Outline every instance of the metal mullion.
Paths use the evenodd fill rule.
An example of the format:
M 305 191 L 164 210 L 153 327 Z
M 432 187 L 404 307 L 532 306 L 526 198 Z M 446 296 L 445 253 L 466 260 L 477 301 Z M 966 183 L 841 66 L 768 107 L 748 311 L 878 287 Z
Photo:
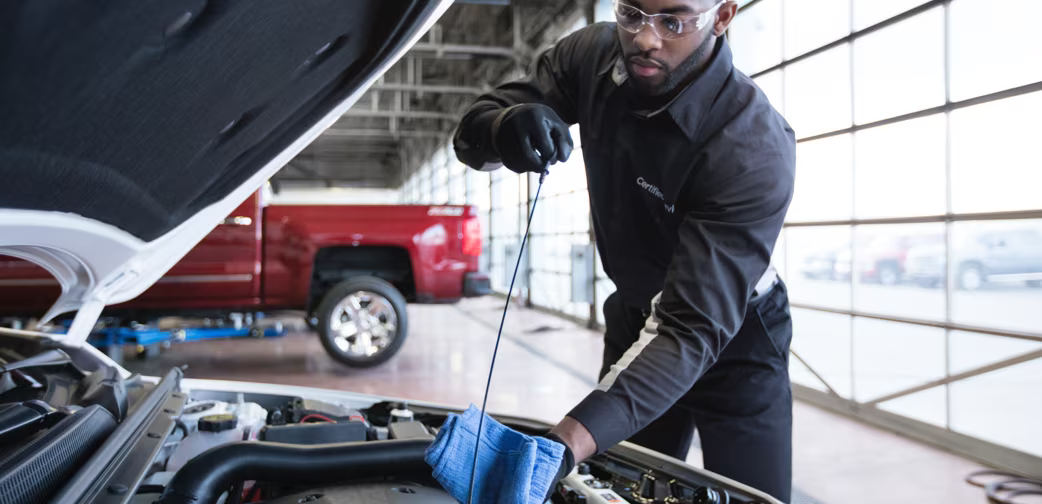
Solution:
M 953 311 L 952 307 L 953 297 L 952 289 L 953 253 L 953 222 L 946 222 L 945 227 L 945 249 L 946 265 L 944 273 L 945 305 L 945 322 L 950 325 L 953 321 Z M 951 28 L 950 11 L 951 7 L 950 3 L 944 5 L 943 12 L 944 81 L 945 103 L 951 104 Z M 945 111 L 945 173 L 946 195 L 946 212 L 949 216 L 954 214 L 952 189 L 952 150 L 951 111 Z M 944 350 L 945 378 L 951 378 L 951 347 L 952 329 L 945 328 Z M 945 384 L 945 428 L 950 430 L 952 425 L 951 398 L 951 388 L 949 384 Z
M 947 329 L 952 331 L 969 332 L 1029 341 L 1042 342 L 1042 333 L 997 329 L 953 323 L 941 322 L 871 313 L 854 310 L 848 310 L 832 308 L 810 304 L 798 303 L 790 303 L 793 308 L 844 315 L 855 317 L 908 324 L 936 328 Z
M 931 0 L 931 1 L 858 31 L 850 33 L 846 36 L 820 47 L 807 52 L 761 71 L 754 73 L 751 77 L 755 79 L 763 75 L 810 58 L 858 39 L 927 11 L 935 7 L 948 4 L 953 0 Z M 853 8 L 850 15 L 853 16 Z
M 853 37 L 847 45 L 848 50 L 849 100 L 850 120 L 851 130 L 856 124 L 856 101 L 855 46 Z M 857 230 L 857 225 L 851 225 L 848 231 L 850 239 L 851 257 L 850 293 L 849 300 L 851 310 L 855 310 L 858 290 L 855 272 L 859 253 L 856 246 Z M 855 399 L 857 389 L 856 370 L 856 354 L 857 332 L 856 317 L 850 316 L 849 321 L 850 332 L 849 337 L 850 353 L 849 357 L 850 379 L 850 397 Z M 856 191 L 858 170 L 856 155 L 857 151 L 857 135 L 852 132 L 850 140 L 851 147 L 850 151 L 851 182 L 851 202 L 850 215 L 852 220 L 857 220 L 857 195 Z M 854 0 L 849 0 L 849 13 L 848 38 L 854 34 Z
M 956 102 L 949 102 L 944 105 L 934 107 L 886 119 L 854 126 L 847 128 L 824 133 L 798 139 L 797 143 L 809 142 L 828 138 L 907 121 L 937 114 L 949 112 L 973 106 L 1042 91 L 1042 81 L 1040 81 Z
M 923 391 L 940 386 L 946 386 L 951 383 L 967 379 L 1037 359 L 1042 357 L 1042 349 L 1040 349 L 984 366 L 950 376 L 886 395 L 860 404 L 868 406 L 875 406 L 881 403 Z
M 779 10 L 780 12 L 780 19 L 777 20 L 781 28 L 779 31 L 780 40 L 778 41 L 780 45 L 781 51 L 782 62 L 784 65 L 786 52 L 785 28 L 786 4 L 784 0 L 776 0 L 780 2 Z M 779 68 L 779 70 L 783 70 L 785 68 Z M 765 71 L 760 73 L 766 73 Z
M 1014 220 L 1042 219 L 1042 209 L 1032 210 L 997 212 L 971 213 L 923 216 L 900 218 L 854 219 L 847 220 L 790 222 L 782 225 L 787 228 L 810 227 L 841 226 L 904 224 L 939 223 L 974 221 Z
M 828 392 L 838 397 L 842 397 L 830 384 L 801 357 L 794 350 L 790 348 L 790 353 L 806 367 L 826 388 Z

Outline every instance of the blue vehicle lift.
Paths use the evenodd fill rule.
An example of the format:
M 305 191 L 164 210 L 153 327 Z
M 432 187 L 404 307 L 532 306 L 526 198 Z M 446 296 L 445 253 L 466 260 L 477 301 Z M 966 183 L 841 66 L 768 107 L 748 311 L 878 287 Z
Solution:
M 123 345 L 136 345 L 141 353 L 146 357 L 152 356 L 162 346 L 184 342 L 247 337 L 260 338 L 279 337 L 286 333 L 281 324 L 265 327 L 243 325 L 227 327 L 200 327 L 164 329 L 151 325 L 135 325 L 131 327 L 105 327 L 92 332 L 88 339 L 90 344 L 104 351 L 116 362 L 122 362 Z

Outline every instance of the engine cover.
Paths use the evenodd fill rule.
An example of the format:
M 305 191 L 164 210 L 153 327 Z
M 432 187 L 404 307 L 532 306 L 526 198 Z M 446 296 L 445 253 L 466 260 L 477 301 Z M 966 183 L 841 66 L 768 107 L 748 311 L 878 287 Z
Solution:
M 379 482 L 315 488 L 315 489 L 271 500 L 264 502 L 272 504 L 457 504 L 456 500 L 439 488 L 433 488 L 405 482 Z

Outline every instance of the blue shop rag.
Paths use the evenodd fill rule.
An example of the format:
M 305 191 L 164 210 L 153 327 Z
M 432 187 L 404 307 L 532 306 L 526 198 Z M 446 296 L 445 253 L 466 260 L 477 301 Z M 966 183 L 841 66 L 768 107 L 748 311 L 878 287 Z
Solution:
M 542 504 L 559 469 L 564 455 L 564 446 L 547 438 L 529 436 L 510 429 L 485 414 L 482 429 L 472 503 L 523 504 Z M 433 476 L 451 496 L 461 503 L 467 503 L 478 426 L 482 413 L 472 404 L 462 415 L 450 414 L 431 446 L 426 451 L 425 460 L 433 469 Z

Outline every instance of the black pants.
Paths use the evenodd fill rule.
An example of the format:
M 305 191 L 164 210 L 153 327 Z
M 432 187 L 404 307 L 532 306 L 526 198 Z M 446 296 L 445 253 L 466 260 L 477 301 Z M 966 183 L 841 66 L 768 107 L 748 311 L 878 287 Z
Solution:
M 686 458 L 697 426 L 700 438 L 705 468 L 768 493 L 784 502 L 791 500 L 791 458 L 792 399 L 788 370 L 788 355 L 792 332 L 787 291 L 784 283 L 778 283 L 773 289 L 751 303 L 743 325 L 716 362 L 674 406 L 629 441 L 681 460 Z M 648 312 L 625 306 L 617 295 L 612 294 L 604 303 L 606 326 L 604 357 L 600 377 L 604 377 L 611 367 L 638 338 Z

